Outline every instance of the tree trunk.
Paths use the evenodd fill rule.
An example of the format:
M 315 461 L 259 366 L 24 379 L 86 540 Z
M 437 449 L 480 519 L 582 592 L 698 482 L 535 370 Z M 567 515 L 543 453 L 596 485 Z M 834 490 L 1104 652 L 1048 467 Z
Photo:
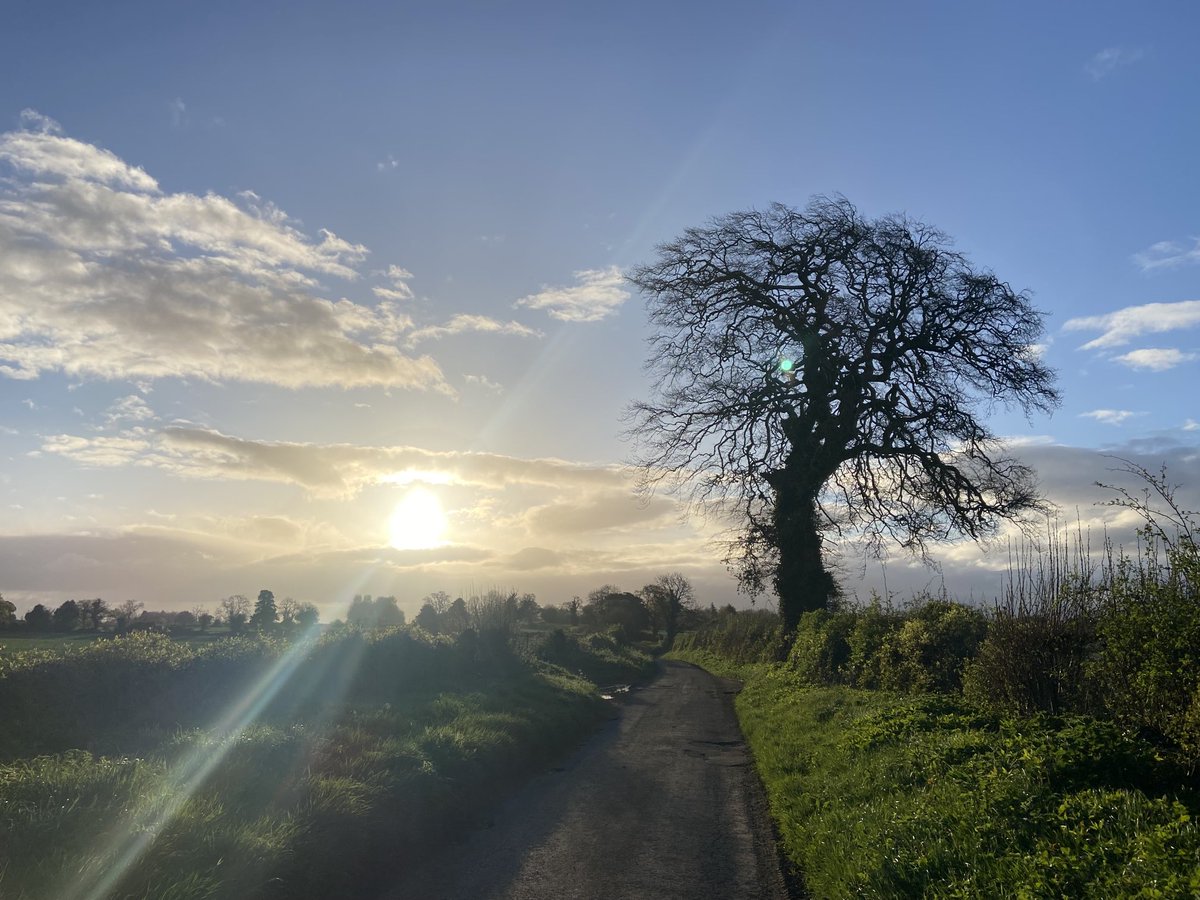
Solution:
M 780 560 L 773 580 L 779 600 L 779 609 L 785 632 L 794 631 L 803 612 L 827 607 L 836 590 L 834 580 L 822 563 L 822 539 L 818 525 L 816 493 L 780 479 L 775 486 L 776 503 L 773 516 Z

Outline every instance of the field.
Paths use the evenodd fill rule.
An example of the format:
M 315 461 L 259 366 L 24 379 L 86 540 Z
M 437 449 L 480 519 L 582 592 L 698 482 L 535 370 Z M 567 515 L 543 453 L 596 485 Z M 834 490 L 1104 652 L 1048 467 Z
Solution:
M 111 633 L 74 632 L 66 634 L 32 634 L 0 632 L 0 656 L 10 656 L 27 651 L 62 651 L 89 644 L 95 641 L 113 637 Z M 207 632 L 175 636 L 174 639 L 188 644 L 203 644 L 230 637 L 230 633 L 224 629 L 213 629 Z
M 401 628 L 364 633 L 348 630 L 287 640 L 258 636 L 184 642 L 149 633 L 111 640 L 32 641 L 0 657 L 0 719 L 13 724 L 0 733 L 0 893 L 7 900 L 46 898 L 298 897 L 363 896 L 384 888 L 406 862 L 473 822 L 507 783 L 528 773 L 584 736 L 606 707 L 584 670 L 601 680 L 644 673 L 649 658 L 601 636 L 581 642 L 565 638 L 543 652 L 514 653 L 508 635 L 475 634 L 452 641 Z M 571 672 L 542 657 L 570 658 Z

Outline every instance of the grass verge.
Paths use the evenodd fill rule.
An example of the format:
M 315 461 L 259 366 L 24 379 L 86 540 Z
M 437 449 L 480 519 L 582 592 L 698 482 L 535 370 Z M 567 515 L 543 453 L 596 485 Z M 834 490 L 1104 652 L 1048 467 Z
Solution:
M 1200 806 L 1185 774 L 1157 757 L 1153 747 L 1107 723 L 1084 717 L 1037 717 L 1012 721 L 980 715 L 955 697 L 931 694 L 909 696 L 841 687 L 810 687 L 783 666 L 767 664 L 735 666 L 707 652 L 685 652 L 672 655 L 745 682 L 736 709 L 766 789 L 786 856 L 799 868 L 813 897 L 1194 897 L 1200 895 L 1200 830 L 1193 818 Z

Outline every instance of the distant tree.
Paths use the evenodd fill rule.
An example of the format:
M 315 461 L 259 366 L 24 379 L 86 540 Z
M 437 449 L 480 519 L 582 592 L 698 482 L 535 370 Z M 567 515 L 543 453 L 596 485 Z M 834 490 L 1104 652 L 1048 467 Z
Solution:
M 376 597 L 375 603 L 376 611 L 376 622 L 378 627 L 393 627 L 405 625 L 405 614 L 399 607 L 398 600 L 394 595 Z
M 106 603 L 99 598 L 79 602 L 80 620 L 80 627 L 85 630 L 96 632 L 101 629 L 109 617 L 111 613 Z
M 139 613 L 144 607 L 143 602 L 132 600 L 127 600 L 118 606 L 113 613 L 117 631 L 122 633 L 129 630 Z
M 531 623 L 536 622 L 540 615 L 541 609 L 534 594 L 526 593 L 519 598 L 517 608 L 517 617 L 519 621 L 526 623 Z
M 195 615 L 189 611 L 180 611 L 173 614 L 170 625 L 172 630 L 187 631 L 191 631 L 195 630 L 197 623 Z
M 53 626 L 53 615 L 50 610 L 42 604 L 38 603 L 24 614 L 24 620 L 27 626 L 30 631 L 42 633 L 50 631 Z
M 215 618 L 204 605 L 197 604 L 192 607 L 190 611 L 195 622 L 196 627 L 202 632 L 207 630 L 213 623 Z
M 567 608 L 571 624 L 577 624 L 583 604 L 582 599 L 576 595 L 567 603 Z
M 665 634 L 665 646 L 670 647 L 678 630 L 681 618 L 686 610 L 695 608 L 695 599 L 693 585 L 682 573 L 674 572 L 659 577 L 652 583 L 644 587 L 640 593 L 649 611 L 656 622 L 662 626 Z
M 642 599 L 636 595 L 622 591 L 610 584 L 589 593 L 588 601 L 583 610 L 584 619 L 600 627 L 619 626 L 626 638 L 632 639 L 646 630 L 650 623 L 650 616 Z
M 440 632 L 440 617 L 432 603 L 427 601 L 421 607 L 414 619 L 414 624 L 431 634 L 436 634 Z
M 469 627 L 470 619 L 465 600 L 461 597 L 455 599 L 441 616 L 441 623 L 447 634 L 458 634 Z
M 70 632 L 76 630 L 80 625 L 82 618 L 81 608 L 74 599 L 63 602 L 53 613 L 53 626 L 55 631 L 62 632 Z
M 355 596 L 352 600 L 346 616 L 346 624 L 365 629 L 400 626 L 406 622 L 403 611 L 399 609 L 398 600 L 393 596 L 380 596 L 373 599 L 370 595 Z
M 298 626 L 305 629 L 315 626 L 319 621 L 319 611 L 317 607 L 311 603 L 301 603 L 296 611 L 295 620 Z
M 240 594 L 235 594 L 221 600 L 219 604 L 222 619 L 231 632 L 236 634 L 244 630 L 250 613 L 251 607 L 248 598 Z
M 299 603 L 289 596 L 284 598 L 279 604 L 279 614 L 280 622 L 286 627 L 292 627 L 295 623 L 296 617 L 299 607 Z
M 432 593 L 423 598 L 422 603 L 426 603 L 430 604 L 436 613 L 440 616 L 444 615 L 450 607 L 452 602 L 450 596 L 447 592 L 438 590 Z
M 259 593 L 250 620 L 250 625 L 260 630 L 265 630 L 274 626 L 278 618 L 278 613 L 273 592 L 263 588 Z
M 782 206 L 727 215 L 660 247 L 655 262 L 632 270 L 629 279 L 646 295 L 653 329 L 648 366 L 655 382 L 652 398 L 629 411 L 643 490 L 662 485 L 700 508 L 736 511 L 744 524 L 728 558 L 752 595 L 773 584 L 786 630 L 794 629 L 802 612 L 827 606 L 837 588 L 823 561 L 823 535 L 849 527 L 879 549 L 890 541 L 922 554 L 928 543 L 962 534 L 977 539 L 1043 505 L 1031 470 L 1003 452 L 980 416 L 1000 404 L 1047 412 L 1059 403 L 1053 375 L 1036 350 L 1044 320 L 1028 298 L 988 271 L 973 268 L 940 231 L 898 215 L 868 221 L 845 198 L 817 198 L 801 211 Z
M 14 604 L 0 596 L 0 630 L 10 630 L 15 627 L 17 621 L 15 604 Z

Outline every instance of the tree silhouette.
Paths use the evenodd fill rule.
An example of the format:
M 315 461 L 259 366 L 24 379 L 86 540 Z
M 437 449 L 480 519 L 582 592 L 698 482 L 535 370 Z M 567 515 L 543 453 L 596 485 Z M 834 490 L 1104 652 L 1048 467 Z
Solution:
M 0 630 L 8 630 L 14 627 L 17 621 L 15 604 L 7 600 L 0 596 Z
M 697 507 L 736 514 L 742 524 L 728 556 L 746 589 L 755 594 L 772 582 L 786 627 L 793 628 L 804 610 L 826 606 L 836 587 L 822 560 L 823 535 L 831 529 L 853 528 L 879 550 L 889 539 L 923 555 L 928 542 L 963 534 L 977 539 L 1040 505 L 1033 472 L 1002 452 L 980 417 L 999 404 L 1046 412 L 1059 402 L 1052 371 L 1041 362 L 1036 347 L 1043 321 L 1027 297 L 985 270 L 975 270 L 939 230 L 898 215 L 868 221 L 844 198 L 815 198 L 803 212 L 780 205 L 726 216 L 658 248 L 657 260 L 629 274 L 647 298 L 653 330 L 648 370 L 656 380 L 652 398 L 631 407 L 630 422 L 645 491 L 663 485 Z
M 38 603 L 24 614 L 24 620 L 30 631 L 39 632 L 45 632 L 51 630 L 53 623 L 53 615 L 47 607 L 40 603 Z
M 67 632 L 73 631 L 80 626 L 82 619 L 82 612 L 78 603 L 74 600 L 66 600 L 52 614 L 54 631 Z
M 278 616 L 274 595 L 272 591 L 264 589 L 259 592 L 250 621 L 253 627 L 263 630 L 273 627 L 276 623 Z
M 657 624 L 661 624 L 665 633 L 664 646 L 670 647 L 678 630 L 680 619 L 686 609 L 695 609 L 695 596 L 692 584 L 682 573 L 674 572 L 659 577 L 652 583 L 644 587 L 640 593 Z

